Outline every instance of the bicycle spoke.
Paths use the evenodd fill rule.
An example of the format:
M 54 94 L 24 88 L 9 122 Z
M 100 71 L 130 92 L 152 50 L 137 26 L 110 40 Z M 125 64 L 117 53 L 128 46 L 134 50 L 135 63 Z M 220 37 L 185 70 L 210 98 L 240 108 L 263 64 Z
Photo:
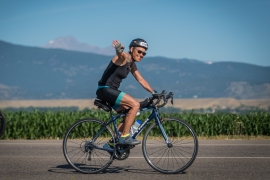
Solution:
M 105 138 L 112 138 L 113 134 L 112 130 L 108 127 L 105 128 L 98 137 L 95 138 L 95 142 L 88 141 L 85 139 L 92 139 L 99 130 L 103 123 L 102 121 L 93 119 L 85 119 L 76 122 L 70 128 L 65 136 L 63 143 L 63 151 L 66 159 L 69 164 L 75 169 L 81 172 L 86 173 L 96 173 L 101 171 L 105 169 L 112 163 L 113 159 L 113 154 L 101 149 L 96 149 L 97 146 L 102 146 L 107 142 Z
M 152 138 L 154 139 L 148 138 L 149 134 L 154 134 L 158 136 L 163 137 L 160 130 L 156 124 L 151 125 L 145 134 L 143 141 L 143 152 L 148 164 L 156 170 L 163 173 L 173 173 L 182 172 L 192 164 L 197 154 L 197 138 L 195 133 L 190 126 L 181 120 L 173 119 L 167 119 L 162 122 L 163 127 L 171 127 L 168 129 L 164 128 L 165 132 L 167 135 L 172 145 L 173 146 L 167 146 L 167 143 L 161 138 Z M 186 134 L 182 135 L 181 132 Z M 161 134 L 157 134 L 158 131 Z M 177 130 L 181 129 L 181 131 Z
M 151 148 L 153 149 L 157 149 L 156 151 L 152 152 L 153 153 L 148 154 L 148 156 L 154 154 L 155 154 L 167 148 L 168 147 L 163 147 L 159 148 L 160 149 L 156 148 Z
M 163 139 L 161 138 L 157 139 L 154 140 L 157 141 L 161 143 L 166 144 L 165 139 L 164 141 L 164 137 Z
M 66 152 L 69 154 L 77 150 L 81 150 L 80 151 L 82 150 L 79 148 L 77 148 L 73 150 Z M 74 146 L 73 148 L 75 148 Z
M 81 164 L 85 164 L 86 165 L 87 153 L 86 152 L 79 158 L 78 159 L 76 162 L 80 159 L 82 159 Z M 84 157 L 84 158 L 83 159 L 83 157 Z M 85 163 L 84 162 L 85 160 Z
M 178 166 L 179 168 L 180 166 L 180 165 L 177 160 L 176 158 L 172 158 L 174 161 L 175 159 L 175 161 Z M 172 156 L 174 157 L 179 156 L 176 154 L 176 156 L 175 155 Z M 174 154 L 174 151 L 172 153 Z M 173 164 L 174 164 L 174 163 L 173 162 Z M 173 167 L 173 169 L 174 169 L 174 168 Z
M 94 150 L 94 154 L 98 157 L 100 158 L 97 158 L 100 164 L 101 165 L 102 165 L 101 160 L 105 159 L 103 158 L 95 151 Z
M 184 150 L 181 146 L 180 149 L 177 149 L 175 148 L 176 151 L 184 152 L 189 154 L 193 154 L 189 152 L 191 151 L 188 151 Z M 190 147 L 190 149 L 191 149 L 191 148 Z M 193 148 L 192 147 L 192 149 L 193 149 Z
M 82 143 L 77 143 L 73 141 L 68 141 L 69 143 L 73 143 L 77 145 L 80 145 Z M 82 140 L 82 142 L 83 142 L 83 141 Z

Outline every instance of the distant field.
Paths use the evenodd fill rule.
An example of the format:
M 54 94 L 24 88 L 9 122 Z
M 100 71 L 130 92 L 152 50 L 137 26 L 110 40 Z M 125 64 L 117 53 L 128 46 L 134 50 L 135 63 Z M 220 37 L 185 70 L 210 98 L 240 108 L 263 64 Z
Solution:
M 201 108 L 205 109 L 210 108 L 236 108 L 242 106 L 249 106 L 258 107 L 261 109 L 265 109 L 267 110 L 270 105 L 270 99 L 259 99 L 239 100 L 231 98 L 199 98 L 197 99 L 174 99 L 174 106 L 168 104 L 168 106 L 176 108 L 180 108 L 184 110 L 200 109 Z M 0 101 L 0 109 L 10 108 L 16 108 L 39 107 L 77 107 L 81 110 L 87 108 L 96 108 L 93 104 L 94 100 L 92 99 L 82 99 L 70 100 L 66 99 L 64 100 L 8 100 L 4 100 Z

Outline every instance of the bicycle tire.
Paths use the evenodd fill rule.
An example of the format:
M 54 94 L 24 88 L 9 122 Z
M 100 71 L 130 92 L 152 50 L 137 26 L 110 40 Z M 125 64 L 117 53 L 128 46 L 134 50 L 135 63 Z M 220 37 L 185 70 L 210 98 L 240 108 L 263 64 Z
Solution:
M 2 111 L 0 111 L 0 137 L 4 134 L 6 127 L 6 120 L 4 114 L 3 115 Z
M 103 124 L 103 122 L 99 120 L 89 118 L 91 119 L 83 119 L 76 122 L 68 129 L 63 140 L 63 151 L 65 158 L 70 165 L 76 170 L 83 173 L 88 173 L 88 174 L 101 172 L 111 165 L 114 159 L 113 153 L 106 151 L 94 148 L 88 147 L 89 143 L 96 146 L 101 147 L 112 138 L 114 139 L 114 134 L 111 128 L 108 125 L 104 130 L 94 142 L 90 142 L 94 135 L 96 134 Z
M 143 154 L 148 164 L 154 169 L 162 173 L 168 174 L 172 174 L 182 172 L 188 168 L 194 161 L 197 155 L 198 151 L 198 142 L 196 134 L 194 130 L 183 120 L 170 118 L 166 118 L 161 121 L 167 135 L 173 147 L 168 147 L 161 133 L 161 131 L 156 123 L 153 123 L 147 130 L 144 136 L 142 146 Z

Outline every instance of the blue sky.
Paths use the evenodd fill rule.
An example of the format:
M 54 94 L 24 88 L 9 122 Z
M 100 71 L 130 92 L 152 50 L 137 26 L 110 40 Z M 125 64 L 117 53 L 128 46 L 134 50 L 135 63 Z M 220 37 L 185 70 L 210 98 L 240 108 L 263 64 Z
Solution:
M 127 47 L 131 40 L 138 37 L 143 38 L 148 42 L 149 48 L 147 56 L 162 56 L 172 58 L 186 58 L 195 59 L 203 61 L 227 61 L 242 62 L 265 66 L 270 66 L 270 0 L 166 0 L 103 0 L 99 1 L 95 0 L 82 0 L 78 1 L 64 0 L 47 1 L 41 0 L 0 0 L 0 40 L 16 44 L 31 46 L 41 46 L 51 40 L 61 36 L 73 36 L 80 42 L 86 43 L 100 47 L 105 47 L 110 46 L 113 39 L 118 39 Z

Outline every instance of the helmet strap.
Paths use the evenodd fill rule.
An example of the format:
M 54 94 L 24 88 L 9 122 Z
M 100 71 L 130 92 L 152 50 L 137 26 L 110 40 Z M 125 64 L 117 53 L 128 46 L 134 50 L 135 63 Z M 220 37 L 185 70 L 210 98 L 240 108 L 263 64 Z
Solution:
M 131 47 L 129 52 L 131 56 L 131 57 L 133 61 L 133 57 L 134 47 Z

